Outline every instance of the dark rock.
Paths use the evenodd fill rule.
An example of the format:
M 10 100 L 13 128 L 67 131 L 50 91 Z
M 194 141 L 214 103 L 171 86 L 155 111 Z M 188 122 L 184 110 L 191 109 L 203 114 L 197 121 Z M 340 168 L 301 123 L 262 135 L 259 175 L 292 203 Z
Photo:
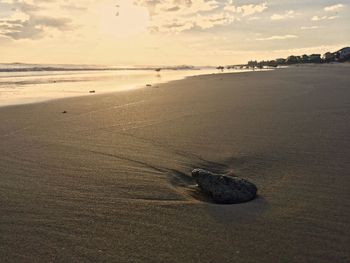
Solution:
M 225 175 L 217 174 L 201 169 L 194 169 L 192 172 L 192 176 L 196 181 L 200 189 L 206 194 L 212 198 L 215 203 L 228 204 L 240 203 L 249 201 L 255 198 L 257 193 L 257 187 L 252 183 L 244 179 L 237 177 Z
M 66 111 L 61 112 L 64 114 L 65 114 L 68 112 Z

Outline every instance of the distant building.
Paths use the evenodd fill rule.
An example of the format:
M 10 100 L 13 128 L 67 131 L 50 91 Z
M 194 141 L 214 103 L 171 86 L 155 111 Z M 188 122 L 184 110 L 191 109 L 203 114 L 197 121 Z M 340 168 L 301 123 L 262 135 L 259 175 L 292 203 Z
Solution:
M 270 67 L 277 67 L 278 66 L 278 62 L 277 64 L 276 60 L 269 60 L 271 61 L 267 61 L 267 66 Z
M 295 56 L 292 55 L 288 57 L 286 61 L 287 64 L 294 64 L 298 63 L 298 58 Z
M 261 61 L 259 62 L 255 60 L 249 61 L 245 67 L 250 68 L 248 67 L 255 68 L 272 67 L 276 67 L 279 65 L 285 65 L 311 63 L 327 63 L 335 61 L 338 62 L 343 62 L 350 61 L 350 47 L 345 47 L 335 52 L 328 52 L 324 54 L 321 59 L 321 54 L 315 54 L 309 55 L 305 54 L 301 56 L 297 56 L 293 55 L 290 56 L 286 59 L 282 58 L 278 58 L 274 60 Z
M 346 47 L 339 50 L 340 51 L 335 52 L 336 54 L 336 56 L 337 60 L 342 61 L 350 59 L 350 47 Z
M 277 57 L 276 62 L 278 65 L 282 65 L 286 63 L 286 59 L 282 58 L 278 58 Z
M 253 67 L 253 68 L 258 66 L 258 62 L 256 61 L 249 61 L 248 64 L 249 67 Z
M 309 61 L 312 63 L 320 63 L 321 61 L 321 55 L 319 54 L 313 54 L 309 56 Z
M 303 56 L 302 54 L 301 61 L 303 63 L 309 63 L 309 56 L 305 54 Z
M 323 60 L 326 62 L 331 62 L 335 61 L 336 55 L 335 53 L 328 52 L 323 55 Z

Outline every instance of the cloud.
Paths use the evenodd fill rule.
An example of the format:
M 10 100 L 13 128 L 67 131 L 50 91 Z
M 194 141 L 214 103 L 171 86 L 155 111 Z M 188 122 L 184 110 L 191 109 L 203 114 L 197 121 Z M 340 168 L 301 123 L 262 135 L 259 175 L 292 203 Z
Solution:
M 155 26 L 151 27 L 151 31 L 158 32 L 171 32 L 176 33 L 184 31 L 195 28 L 208 29 L 214 27 L 218 25 L 222 25 L 231 23 L 235 19 L 225 14 L 218 14 L 206 15 L 196 14 L 198 15 L 188 18 L 175 18 L 171 20 L 167 20 L 160 24 L 156 24 Z
M 48 13 L 53 14 L 52 7 L 57 7 L 57 1 L 30 0 L 21 0 L 23 1 L 15 0 L 0 0 L 0 13 L 1 17 L 0 22 L 0 35 L 14 40 L 27 39 L 39 39 L 49 35 L 54 31 L 66 31 L 73 28 L 71 19 L 67 17 L 55 16 L 57 15 L 49 16 Z M 69 4 L 67 0 L 66 2 L 67 6 Z
M 262 41 L 275 40 L 279 40 L 294 39 L 299 37 L 295 35 L 274 35 L 274 36 L 263 38 L 258 38 L 255 40 Z
M 171 0 L 173 1 L 165 0 L 134 0 L 134 4 L 141 6 L 146 7 L 152 16 L 162 15 L 169 12 L 175 12 L 182 15 L 195 14 L 199 12 L 211 11 L 219 6 L 219 2 L 215 0 L 208 0 L 210 1 L 202 0 L 193 1 L 191 0 Z
M 330 16 L 324 15 L 326 16 L 313 16 L 311 19 L 311 21 L 316 21 L 329 20 L 333 20 L 338 18 L 340 16 Z
M 248 18 L 255 14 L 260 13 L 267 9 L 267 3 L 243 5 L 239 6 L 234 5 L 232 0 L 227 1 L 205 0 L 136 0 L 134 3 L 147 9 L 150 15 L 150 30 L 154 32 L 160 32 L 177 33 L 192 29 L 207 29 L 222 25 L 227 25 L 246 17 Z
M 338 11 L 344 8 L 345 6 L 342 4 L 335 4 L 337 5 L 333 5 L 325 7 L 324 10 L 325 11 L 327 12 Z
M 300 29 L 303 30 L 311 30 L 321 28 L 318 26 L 301 26 Z
M 235 21 L 259 19 L 255 15 L 264 12 L 267 8 L 267 1 L 253 4 L 235 5 L 233 0 L 124 0 L 118 2 L 118 8 L 122 8 L 127 4 L 142 8 L 148 14 L 145 26 L 152 32 L 178 33 L 189 30 L 204 30 L 219 26 L 230 25 Z M 0 17 L 2 17 L 2 5 L 6 5 L 8 15 L 3 18 L 8 21 L 20 19 L 12 16 L 21 14 L 21 21 L 15 26 L 4 25 L 0 30 L 0 35 L 6 36 L 15 39 L 35 39 L 42 38 L 49 35 L 54 31 L 65 31 L 77 27 L 87 27 L 83 20 L 79 18 L 79 14 L 88 13 L 90 18 L 94 14 L 98 14 L 102 10 L 107 11 L 105 7 L 109 5 L 112 9 L 115 5 L 112 0 L 104 0 L 103 4 L 98 4 L 93 0 L 0 0 Z M 88 21 L 89 26 L 98 28 L 99 26 L 92 23 L 94 21 Z M 41 20 L 42 16 L 46 18 L 45 21 Z M 96 22 L 101 22 L 97 18 Z M 105 28 L 111 28 L 109 25 Z
M 136 0 L 133 4 L 144 7 L 147 9 L 150 16 L 150 24 L 149 28 L 151 32 L 162 32 L 177 33 L 191 29 L 195 27 L 202 28 L 209 28 L 219 23 L 225 23 L 223 17 L 218 17 L 213 13 L 209 13 L 211 12 L 219 7 L 219 2 L 215 0 L 199 0 L 195 1 L 189 0 Z
M 292 10 L 288 10 L 290 11 L 285 11 L 285 13 L 281 14 L 273 14 L 270 18 L 270 19 L 275 21 L 276 20 L 282 20 L 292 18 L 296 17 L 295 16 L 295 12 Z
M 329 15 L 325 14 L 321 15 L 316 15 L 312 17 L 311 16 L 311 21 L 316 21 L 329 20 L 333 20 L 338 18 L 339 17 L 338 12 L 346 6 L 342 4 L 336 4 L 334 5 L 324 7 L 323 12 L 327 12 L 327 13 L 331 12 L 335 12 L 333 14 Z
M 339 18 L 338 11 L 339 11 L 345 7 L 343 4 L 337 4 L 333 5 L 324 7 L 323 12 L 327 12 L 327 13 L 331 12 L 335 12 L 333 14 L 329 15 L 325 14 L 321 15 L 313 15 L 315 16 L 311 17 L 311 21 L 316 21 L 329 20 L 333 20 Z
M 70 19 L 65 18 L 61 18 L 43 17 L 30 16 L 27 20 L 0 20 L 0 35 L 6 36 L 15 40 L 24 39 L 38 39 L 44 37 L 45 33 L 48 28 L 61 30 L 64 31 L 70 29 Z
M 74 3 L 70 4 L 64 4 L 60 5 L 61 8 L 71 11 L 86 11 L 87 9 L 87 7 L 74 4 Z
M 238 14 L 242 15 L 243 17 L 248 16 L 254 15 L 255 14 L 260 13 L 266 10 L 267 8 L 267 3 L 265 2 L 255 5 L 253 4 L 238 6 L 233 5 L 233 1 L 229 1 L 231 2 L 226 6 L 224 8 L 225 11 L 227 11 Z

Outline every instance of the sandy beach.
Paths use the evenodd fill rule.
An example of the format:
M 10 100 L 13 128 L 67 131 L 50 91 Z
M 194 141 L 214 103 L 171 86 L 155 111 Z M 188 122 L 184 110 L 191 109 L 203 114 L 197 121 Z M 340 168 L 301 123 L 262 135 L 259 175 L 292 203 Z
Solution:
M 349 65 L 314 65 L 269 71 L 197 76 L 152 87 L 115 93 L 72 98 L 33 104 L 4 107 L 0 108 L 0 256 L 2 262 L 246 262 L 350 262 L 350 106 Z M 250 202 L 236 205 L 219 205 L 206 202 L 195 192 L 195 184 L 190 175 L 193 168 L 204 168 L 216 172 L 232 172 L 255 183 L 258 187 L 258 198 Z

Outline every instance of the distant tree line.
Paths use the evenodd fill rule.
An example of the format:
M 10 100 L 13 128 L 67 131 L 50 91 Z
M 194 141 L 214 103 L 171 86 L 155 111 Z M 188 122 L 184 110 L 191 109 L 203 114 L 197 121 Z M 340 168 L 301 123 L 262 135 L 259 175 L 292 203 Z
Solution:
M 313 54 L 309 55 L 305 54 L 301 56 L 297 56 L 293 55 L 289 56 L 286 58 L 278 58 L 274 60 L 266 60 L 261 61 L 253 60 L 249 61 L 246 65 L 234 65 L 226 66 L 227 69 L 240 68 L 254 68 L 275 67 L 280 66 L 297 64 L 318 63 L 344 62 L 350 62 L 350 47 L 346 47 L 334 52 L 327 52 L 321 56 L 321 54 Z M 219 66 L 216 68 L 222 71 L 226 68 L 222 66 Z
M 249 61 L 247 64 L 248 67 L 260 68 L 267 67 L 274 67 L 286 65 L 300 64 L 315 63 L 324 63 L 339 62 L 343 62 L 350 61 L 350 47 L 346 47 L 334 52 L 328 52 L 321 56 L 321 54 L 313 54 L 309 55 L 305 54 L 301 56 L 297 56 L 293 55 L 289 56 L 286 58 L 279 58 L 274 60 L 260 61 L 253 60 L 255 61 Z

